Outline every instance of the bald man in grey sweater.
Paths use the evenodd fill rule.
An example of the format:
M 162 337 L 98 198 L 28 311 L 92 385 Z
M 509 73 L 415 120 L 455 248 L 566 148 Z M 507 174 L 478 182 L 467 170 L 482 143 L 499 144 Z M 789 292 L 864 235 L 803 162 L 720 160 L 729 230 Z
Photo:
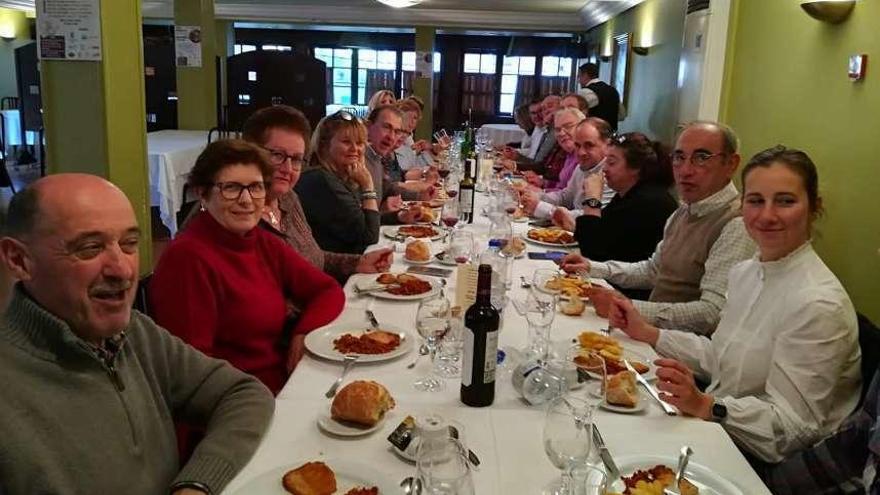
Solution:
M 256 380 L 222 361 L 207 357 L 157 326 L 150 318 L 131 309 L 137 284 L 139 231 L 131 205 L 121 191 L 102 178 L 81 174 L 60 174 L 41 179 L 12 199 L 4 236 L 0 241 L 0 259 L 19 281 L 0 323 L 0 470 L 0 494 L 43 494 L 218 494 L 250 458 L 271 418 L 274 402 L 268 390 Z M 174 420 L 178 418 L 207 425 L 204 437 L 185 466 L 179 466 Z

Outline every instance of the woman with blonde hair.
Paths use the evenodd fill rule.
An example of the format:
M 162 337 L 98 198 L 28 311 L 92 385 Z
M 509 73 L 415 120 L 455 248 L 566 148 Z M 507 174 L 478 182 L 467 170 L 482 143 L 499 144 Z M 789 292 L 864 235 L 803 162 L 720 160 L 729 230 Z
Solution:
M 366 166 L 364 156 L 367 138 L 366 127 L 351 112 L 339 111 L 322 119 L 316 127 L 311 144 L 312 153 L 308 168 L 303 172 L 295 189 L 301 201 L 304 213 L 317 243 L 325 251 L 359 254 L 363 253 L 366 247 L 378 241 L 380 218 L 378 208 L 378 196 L 370 173 Z
M 391 90 L 383 89 L 375 92 L 370 98 L 368 104 L 368 113 L 373 111 L 376 107 L 387 105 L 392 105 L 396 103 L 396 99 L 393 92 Z

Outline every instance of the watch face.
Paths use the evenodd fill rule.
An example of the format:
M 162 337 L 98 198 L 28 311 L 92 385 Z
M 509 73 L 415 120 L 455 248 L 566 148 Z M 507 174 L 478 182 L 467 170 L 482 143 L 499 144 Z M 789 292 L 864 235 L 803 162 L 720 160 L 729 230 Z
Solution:
M 727 407 L 722 404 L 715 403 L 712 407 L 712 416 L 719 420 L 726 418 L 727 414 Z

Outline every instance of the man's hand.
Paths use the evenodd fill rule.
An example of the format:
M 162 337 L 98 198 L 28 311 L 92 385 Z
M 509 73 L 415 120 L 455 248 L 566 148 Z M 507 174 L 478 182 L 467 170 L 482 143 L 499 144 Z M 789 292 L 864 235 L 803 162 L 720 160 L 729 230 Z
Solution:
M 390 267 L 393 260 L 393 248 L 386 247 L 368 252 L 362 255 L 356 269 L 356 273 L 381 273 L 387 271 Z
M 527 183 L 538 188 L 542 188 L 544 184 L 544 180 L 542 176 L 539 175 L 532 171 L 524 171 L 523 175 Z
M 569 210 L 563 207 L 557 207 L 554 211 L 551 217 L 554 225 L 570 232 L 574 232 L 576 228 L 575 220 L 571 216 Z
M 420 168 L 412 168 L 404 172 L 404 181 L 410 181 L 421 180 L 423 175 L 423 170 Z
M 534 191 L 524 191 L 521 195 L 521 201 L 524 210 L 528 215 L 532 216 L 540 200 L 539 194 Z
M 593 304 L 595 310 L 597 315 L 603 318 L 608 318 L 612 306 L 612 302 L 619 298 L 625 299 L 626 298 L 615 290 L 593 285 L 588 291 L 588 297 Z
M 701 392 L 697 387 L 691 369 L 684 364 L 674 359 L 658 359 L 653 363 L 658 366 L 656 373 L 658 379 L 657 387 L 661 392 L 661 399 L 676 407 L 685 414 L 707 420 L 712 418 L 711 410 L 714 400 L 712 395 Z
M 413 143 L 411 147 L 417 154 L 422 152 L 431 148 L 431 144 L 425 140 L 421 139 Z
M 610 306 L 608 312 L 609 324 L 614 327 L 619 328 L 631 338 L 638 341 L 645 342 L 652 346 L 655 346 L 659 337 L 659 330 L 655 327 L 647 323 L 644 318 L 634 306 L 631 300 L 624 297 L 612 297 L 609 302 Z
M 503 157 L 509 160 L 516 160 L 516 159 L 519 155 L 519 153 L 514 149 L 508 146 L 506 146 L 502 149 L 501 153 Z
M 292 373 L 303 356 L 305 350 L 305 346 L 304 342 L 305 338 L 305 334 L 295 334 L 292 338 L 290 348 L 288 352 L 287 362 L 286 365 L 288 373 Z
M 587 176 L 582 183 L 583 191 L 585 198 L 591 198 L 602 199 L 605 184 L 604 175 L 600 173 L 595 173 Z
M 559 262 L 561 269 L 568 273 L 589 273 L 590 269 L 590 261 L 586 258 L 576 253 L 570 253 L 563 257 Z

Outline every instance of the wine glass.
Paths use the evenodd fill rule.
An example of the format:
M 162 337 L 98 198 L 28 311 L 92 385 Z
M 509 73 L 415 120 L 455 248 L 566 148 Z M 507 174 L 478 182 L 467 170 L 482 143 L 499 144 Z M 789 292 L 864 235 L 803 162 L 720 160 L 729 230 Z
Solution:
M 523 351 L 523 354 L 533 359 L 545 359 L 549 350 L 549 333 L 550 327 L 555 317 L 557 301 L 557 294 L 536 290 L 528 291 L 525 307 L 525 314 L 529 327 L 526 347 Z
M 589 464 L 573 467 L 571 475 L 573 493 L 577 495 L 604 495 L 608 489 L 608 477 L 604 470 Z
M 419 304 L 416 317 L 416 325 L 419 335 L 423 337 L 431 359 L 431 367 L 428 373 L 414 383 L 415 388 L 421 391 L 436 392 L 445 389 L 445 381 L 435 372 L 435 360 L 438 339 L 442 338 L 450 329 L 450 304 L 442 290 L 438 295 L 423 299 Z
M 455 228 L 459 221 L 460 213 L 460 206 L 458 201 L 450 199 L 443 204 L 440 217 L 443 224 L 451 230 Z
M 564 395 L 553 400 L 548 408 L 544 423 L 543 440 L 546 455 L 553 465 L 562 471 L 561 478 L 550 483 L 542 490 L 542 495 L 572 495 L 572 471 L 578 466 L 582 466 L 587 463 L 592 446 L 592 407 L 582 399 L 577 398 L 571 395 Z
M 538 269 L 534 271 L 532 281 L 532 291 L 556 292 L 547 288 L 547 283 L 559 276 L 559 271 L 556 269 Z
M 418 477 L 421 482 L 423 491 L 429 495 L 474 495 L 474 489 L 470 466 L 466 448 L 456 439 L 445 437 L 422 442 L 419 447 L 417 454 L 416 467 Z
M 459 187 L 460 175 L 457 173 L 452 173 L 445 182 L 445 188 L 447 196 L 452 200 L 456 199 L 459 191 Z
M 457 263 L 467 263 L 471 261 L 475 253 L 475 246 L 473 233 L 466 230 L 454 230 L 451 235 L 448 249 L 446 254 L 451 257 Z

